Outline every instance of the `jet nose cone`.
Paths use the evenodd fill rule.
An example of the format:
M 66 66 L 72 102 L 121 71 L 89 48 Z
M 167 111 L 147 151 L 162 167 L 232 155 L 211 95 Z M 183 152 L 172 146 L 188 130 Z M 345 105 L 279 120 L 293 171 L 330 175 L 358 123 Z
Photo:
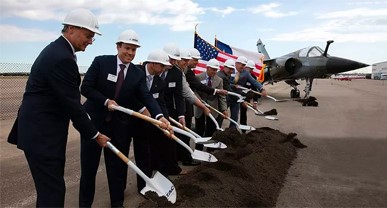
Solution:
M 332 74 L 344 72 L 353 70 L 369 66 L 370 65 L 359 62 L 347 59 L 336 57 L 329 57 L 327 63 L 327 71 Z

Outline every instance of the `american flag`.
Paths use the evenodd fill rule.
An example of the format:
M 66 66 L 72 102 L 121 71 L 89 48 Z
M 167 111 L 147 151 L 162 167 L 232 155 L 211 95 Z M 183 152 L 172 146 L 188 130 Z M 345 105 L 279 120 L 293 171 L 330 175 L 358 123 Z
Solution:
M 232 59 L 236 60 L 238 58 L 237 57 L 221 51 L 220 50 L 203 39 L 195 32 L 194 43 L 194 48 L 196 48 L 200 53 L 202 58 L 199 62 L 197 66 L 194 70 L 195 74 L 197 74 L 201 73 L 206 70 L 207 61 L 208 61 L 213 58 L 216 58 L 220 63 L 222 69 L 225 61 L 231 58 Z
M 235 62 L 238 57 L 225 52 L 214 46 L 202 38 L 195 31 L 194 42 L 194 48 L 196 48 L 200 53 L 202 58 L 199 62 L 197 66 L 194 70 L 194 74 L 199 74 L 206 70 L 207 61 L 213 58 L 216 58 L 219 62 L 221 66 L 220 68 L 223 69 L 224 62 L 229 59 L 233 59 Z M 253 69 L 253 74 L 257 77 L 260 82 L 263 82 L 264 78 L 264 73 L 261 73 L 264 66 L 262 62 L 255 64 L 255 69 Z M 221 41 L 215 40 L 219 42 Z

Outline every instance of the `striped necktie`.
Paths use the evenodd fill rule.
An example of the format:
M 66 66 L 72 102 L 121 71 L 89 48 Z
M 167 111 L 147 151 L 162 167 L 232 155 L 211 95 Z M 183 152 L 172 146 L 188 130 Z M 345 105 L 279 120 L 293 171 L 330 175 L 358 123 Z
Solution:
M 115 100 L 118 96 L 121 88 L 124 81 L 124 69 L 127 67 L 123 64 L 118 65 L 120 66 L 120 70 L 118 76 L 116 84 L 115 94 L 114 98 Z

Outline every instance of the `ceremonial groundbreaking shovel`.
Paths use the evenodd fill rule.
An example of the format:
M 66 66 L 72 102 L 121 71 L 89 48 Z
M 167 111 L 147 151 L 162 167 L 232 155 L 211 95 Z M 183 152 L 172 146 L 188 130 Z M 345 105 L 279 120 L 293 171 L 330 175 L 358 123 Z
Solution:
M 113 106 L 114 109 L 128 114 L 144 120 L 153 124 L 161 130 L 168 136 L 173 139 L 185 148 L 190 152 L 193 159 L 210 162 L 215 162 L 218 160 L 211 154 L 203 151 L 197 150 L 193 151 L 190 147 L 174 135 L 170 135 L 169 131 L 164 129 L 162 129 L 158 126 L 162 124 L 162 122 L 147 116 L 141 114 L 132 110 L 125 108 L 121 106 Z M 175 128 L 177 131 L 175 132 L 177 132 L 181 129 Z
M 239 98 L 237 101 L 239 103 L 244 102 L 245 97 L 244 97 L 241 95 L 240 94 L 228 91 L 227 90 L 227 94 L 230 95 L 235 96 Z
M 146 192 L 151 191 L 155 192 L 160 197 L 165 196 L 169 202 L 170 201 L 173 205 L 176 201 L 177 193 L 175 188 L 174 186 L 167 178 L 157 171 L 152 178 L 150 178 L 146 175 L 132 162 L 123 154 L 112 144 L 109 142 L 107 142 L 107 145 L 109 149 L 110 149 L 122 160 L 140 176 L 146 182 L 146 186 L 139 192 L 144 195 L 145 195 Z
M 255 130 L 255 128 L 247 125 L 242 125 L 238 123 L 234 120 L 229 117 L 224 116 L 226 119 L 233 123 L 241 130 L 246 130 L 250 131 Z M 223 113 L 222 113 L 208 104 L 204 102 L 205 106 L 216 112 L 221 115 L 223 115 Z
M 184 130 L 185 130 L 185 134 L 183 133 L 185 135 L 189 137 L 194 140 L 195 143 L 199 144 L 203 144 L 203 146 L 211 148 L 213 148 L 224 149 L 228 147 L 223 143 L 215 140 L 211 140 L 210 141 L 211 137 L 201 137 L 195 133 L 195 132 L 188 128 L 184 126 L 175 120 L 173 118 L 169 117 L 169 120 L 175 124 L 180 128 Z M 181 132 L 175 131 L 179 133 Z M 201 140 L 203 141 L 200 141 Z
M 203 151 L 197 150 L 196 149 L 193 151 L 190 146 L 189 146 L 182 141 L 174 135 L 170 135 L 170 133 L 168 130 L 162 129 L 156 124 L 153 124 L 157 127 L 162 131 L 169 137 L 171 136 L 172 140 L 173 139 L 185 148 L 190 152 L 193 159 L 209 162 L 216 162 L 218 161 L 216 157 L 215 159 L 215 156 L 209 153 Z
M 211 113 L 207 116 L 213 121 L 213 122 L 215 125 L 217 130 L 224 131 L 224 129 L 220 128 L 218 123 Z
M 271 120 L 278 120 L 278 117 L 269 115 L 265 115 L 264 112 L 263 112 L 258 109 L 254 109 L 249 102 L 248 104 L 247 102 L 247 107 L 252 110 L 255 114 L 256 115 L 260 116 L 264 116 L 266 119 Z
M 248 93 L 246 92 L 250 91 L 256 94 L 261 95 L 263 94 L 259 93 L 261 92 L 255 91 L 251 89 L 246 88 L 239 85 L 236 87 L 242 89 L 244 93 Z M 268 97 L 270 99 L 274 100 L 276 102 L 285 102 L 290 100 L 288 99 L 283 99 L 279 100 L 269 95 L 266 95 L 266 97 Z

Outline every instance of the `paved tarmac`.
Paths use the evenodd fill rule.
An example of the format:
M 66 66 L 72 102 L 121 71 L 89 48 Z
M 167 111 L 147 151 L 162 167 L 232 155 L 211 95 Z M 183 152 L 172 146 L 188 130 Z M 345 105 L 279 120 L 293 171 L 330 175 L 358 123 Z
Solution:
M 257 127 L 267 126 L 281 131 L 285 133 L 296 132 L 300 140 L 309 147 L 299 151 L 298 156 L 290 170 L 286 182 L 277 202 L 277 207 L 353 207 L 357 206 L 376 207 L 387 207 L 387 167 L 384 162 L 387 157 L 387 129 L 385 125 L 387 121 L 387 81 L 367 80 L 338 81 L 333 80 L 315 80 L 312 93 L 319 103 L 319 107 L 302 107 L 300 103 L 293 101 L 280 103 L 264 98 L 259 108 L 265 112 L 273 108 L 277 109 L 279 121 L 272 121 L 249 113 L 248 124 Z M 14 119 L 0 120 L 0 207 L 33 207 L 35 203 L 35 188 L 23 153 L 5 141 Z M 65 175 L 67 189 L 65 207 L 77 207 L 80 169 L 79 156 L 79 134 L 70 126 Z M 110 202 L 106 178 L 105 168 L 102 160 L 97 178 L 96 196 L 93 207 L 109 207 Z M 134 172 L 129 168 L 125 207 L 135 207 L 144 199 L 136 193 Z M 266 86 L 269 94 L 277 98 L 288 98 L 290 89 L 284 82 Z M 132 150 L 130 159 L 134 161 Z M 223 125 L 229 125 L 226 120 Z

